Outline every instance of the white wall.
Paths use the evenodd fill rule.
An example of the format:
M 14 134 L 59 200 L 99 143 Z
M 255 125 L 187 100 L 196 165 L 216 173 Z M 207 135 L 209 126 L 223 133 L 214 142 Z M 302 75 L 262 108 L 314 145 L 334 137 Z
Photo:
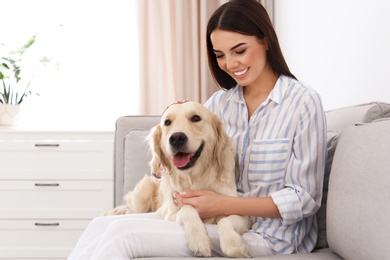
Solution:
M 390 1 L 382 0 L 275 0 L 275 26 L 284 55 L 291 70 L 296 77 L 312 86 L 321 94 L 324 106 L 326 110 L 365 102 L 376 101 L 390 102 Z

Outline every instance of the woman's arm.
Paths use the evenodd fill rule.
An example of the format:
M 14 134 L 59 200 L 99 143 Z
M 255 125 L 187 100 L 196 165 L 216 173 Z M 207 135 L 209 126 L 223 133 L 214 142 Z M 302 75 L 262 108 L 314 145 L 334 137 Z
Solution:
M 295 131 L 292 148 L 292 152 L 288 162 L 284 183 L 284 188 L 274 191 L 270 195 L 277 206 L 282 217 L 283 225 L 288 225 L 293 224 L 315 214 L 318 210 L 321 204 L 322 193 L 323 189 L 323 180 L 326 158 L 326 122 L 320 98 L 318 94 L 314 92 L 310 92 L 300 101 L 299 114 L 298 116 L 299 122 L 296 126 Z
M 225 196 L 212 191 L 202 190 L 192 190 L 185 193 L 174 193 L 175 200 L 180 207 L 184 205 L 192 205 L 197 211 L 202 219 L 212 217 L 219 215 L 236 215 L 255 216 L 275 218 L 280 218 L 281 216 L 277 207 L 271 197 L 253 198 Z

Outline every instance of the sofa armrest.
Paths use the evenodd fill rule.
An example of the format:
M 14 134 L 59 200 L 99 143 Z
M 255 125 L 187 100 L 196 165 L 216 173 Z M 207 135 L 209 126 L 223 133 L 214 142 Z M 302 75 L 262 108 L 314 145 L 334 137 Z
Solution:
M 390 119 L 382 119 L 369 124 L 360 124 L 346 128 L 341 134 L 334 157 L 329 183 L 329 189 L 327 211 L 327 230 L 329 247 L 334 252 L 346 259 L 386 259 L 390 256 L 389 239 L 390 227 L 388 221 L 390 217 L 390 209 L 388 205 L 390 198 L 390 192 L 388 186 L 390 182 L 390 162 L 389 158 L 390 150 Z
M 332 110 L 326 111 L 327 129 L 327 158 L 324 178 L 324 182 L 322 204 L 317 214 L 319 229 L 319 234 L 317 242 L 317 248 L 323 248 L 328 246 L 326 231 L 326 220 L 328 185 L 334 155 L 340 135 L 346 127 L 361 123 L 368 123 L 383 118 L 390 118 L 390 104 L 383 102 L 371 102 L 369 103 L 360 104 L 352 106 L 344 107 Z

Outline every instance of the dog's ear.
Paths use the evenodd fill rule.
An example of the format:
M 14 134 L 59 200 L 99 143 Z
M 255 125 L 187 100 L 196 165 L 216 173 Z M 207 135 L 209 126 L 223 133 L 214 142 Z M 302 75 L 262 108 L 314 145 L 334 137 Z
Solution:
M 171 169 L 170 168 L 170 166 L 169 161 L 164 154 L 161 147 L 161 143 L 162 131 L 160 125 L 156 125 L 156 126 L 152 128 L 151 132 L 148 139 L 149 140 L 149 144 L 152 151 L 152 159 L 150 162 L 151 171 L 156 177 L 161 178 L 162 174 L 163 171 Z
M 214 114 L 212 116 L 212 123 L 215 135 L 216 135 L 216 144 L 214 147 L 214 157 L 221 168 L 225 168 L 226 166 L 226 158 L 229 158 L 232 152 L 232 149 L 230 144 L 230 140 L 226 133 L 221 120 Z

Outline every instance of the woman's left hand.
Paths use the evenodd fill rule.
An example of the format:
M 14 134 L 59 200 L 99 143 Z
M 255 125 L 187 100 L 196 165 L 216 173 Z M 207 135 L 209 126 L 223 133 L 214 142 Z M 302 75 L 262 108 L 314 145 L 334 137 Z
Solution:
M 223 204 L 224 198 L 228 198 L 227 197 L 212 191 L 204 190 L 192 190 L 185 192 L 174 192 L 173 196 L 174 196 L 175 201 L 179 207 L 186 205 L 190 205 L 198 211 L 199 215 L 202 219 L 205 219 L 219 215 L 223 215 L 223 208 L 224 210 Z

